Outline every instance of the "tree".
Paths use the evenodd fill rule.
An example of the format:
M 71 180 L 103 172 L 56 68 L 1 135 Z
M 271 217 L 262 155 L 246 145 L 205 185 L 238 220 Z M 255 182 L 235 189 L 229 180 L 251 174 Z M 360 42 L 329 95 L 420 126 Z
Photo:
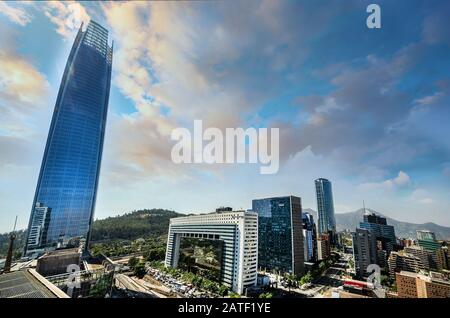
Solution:
M 259 298 L 273 298 L 273 293 L 269 292 L 265 293 L 261 293 L 259 296 Z
M 311 273 L 312 272 L 308 272 L 307 274 L 303 276 L 300 280 L 300 284 L 303 285 L 309 283 L 311 283 L 313 281 L 313 277 Z
M 133 257 L 130 258 L 128 262 L 128 267 L 129 265 L 131 269 L 134 269 L 137 264 L 139 263 L 139 259 L 138 258 L 133 256 Z
M 145 264 L 141 262 L 140 262 L 134 266 L 134 270 L 133 271 L 135 276 L 142 278 L 146 273 Z

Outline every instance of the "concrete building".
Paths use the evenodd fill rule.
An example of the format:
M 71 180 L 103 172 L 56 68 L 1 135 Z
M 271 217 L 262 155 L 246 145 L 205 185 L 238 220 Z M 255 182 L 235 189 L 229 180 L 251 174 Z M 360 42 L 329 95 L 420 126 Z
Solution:
M 258 258 L 258 217 L 256 213 L 251 211 L 227 211 L 223 212 L 218 212 L 174 218 L 170 219 L 165 262 L 165 266 L 176 268 L 179 260 L 181 238 L 188 238 L 210 240 L 218 240 L 223 242 L 220 275 L 220 281 L 225 284 L 231 287 L 233 291 L 242 294 L 248 288 L 256 285 L 257 280 Z
M 35 252 L 39 253 L 43 251 L 43 249 L 37 249 L 41 246 L 46 242 L 47 233 L 50 220 L 51 209 L 43 204 L 44 203 L 37 202 L 34 209 L 33 217 L 31 221 L 31 225 L 29 231 L 28 237 L 27 239 L 28 249 L 30 253 Z
M 74 248 L 70 249 L 57 250 L 49 252 L 38 258 L 37 262 L 36 271 L 40 274 L 44 276 L 49 276 L 63 274 L 67 273 L 68 266 L 73 264 L 79 266 L 82 252 L 80 248 Z
M 330 235 L 328 234 L 320 234 L 317 240 L 317 250 L 318 260 L 324 260 L 330 257 L 331 253 Z
M 376 237 L 370 230 L 357 228 L 355 232 L 352 233 L 353 249 L 354 262 L 355 270 L 356 275 L 361 278 L 368 276 L 367 269 L 370 264 L 377 264 L 377 256 Z
M 402 271 L 406 271 L 418 273 L 422 270 L 426 270 L 426 266 L 423 263 L 420 257 L 407 253 L 404 251 L 400 251 L 398 252 L 392 252 L 389 257 L 388 263 L 389 267 L 389 273 L 391 277 L 395 277 L 395 273 Z
M 398 298 L 450 298 L 450 281 L 441 274 L 432 272 L 428 275 L 423 275 L 425 274 L 405 271 L 401 271 L 400 273 L 396 273 L 396 281 Z

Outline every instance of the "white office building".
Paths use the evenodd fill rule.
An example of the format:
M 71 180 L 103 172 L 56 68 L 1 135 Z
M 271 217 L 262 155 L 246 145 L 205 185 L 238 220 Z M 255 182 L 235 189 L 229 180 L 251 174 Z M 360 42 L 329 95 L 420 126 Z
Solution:
M 166 253 L 165 266 L 177 268 L 180 251 L 180 242 L 182 238 L 193 238 L 215 240 L 221 240 L 223 243 L 220 278 L 221 283 L 228 285 L 234 292 L 242 294 L 245 293 L 245 289 L 256 285 L 257 281 L 258 255 L 258 218 L 257 213 L 250 211 L 226 211 L 212 213 L 173 218 L 170 221 Z

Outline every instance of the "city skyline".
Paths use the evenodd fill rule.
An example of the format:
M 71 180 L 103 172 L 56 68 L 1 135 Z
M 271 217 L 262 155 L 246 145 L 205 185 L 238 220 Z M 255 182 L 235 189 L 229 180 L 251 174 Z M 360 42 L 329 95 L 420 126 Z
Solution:
M 101 173 L 95 218 L 103 218 L 142 208 L 168 208 L 184 213 L 213 210 L 219 205 L 231 205 L 236 208 L 249 208 L 252 199 L 290 194 L 301 196 L 303 207 L 317 210 L 314 180 L 323 176 L 333 182 L 335 213 L 358 210 L 364 198 L 371 208 L 391 218 L 414 223 L 432 222 L 449 227 L 450 188 L 449 129 L 438 119 L 449 117 L 450 86 L 449 69 L 449 23 L 441 14 L 450 8 L 448 3 L 437 1 L 427 6 L 424 1 L 400 2 L 394 6 L 384 0 L 379 2 L 383 11 L 383 27 L 379 30 L 368 30 L 365 25 L 367 1 L 349 1 L 340 7 L 331 2 L 312 7 L 308 2 L 238 2 L 234 9 L 224 3 L 214 6 L 207 3 L 129 3 L 47 2 L 41 3 L 1 2 L 0 19 L 0 109 L 0 147 L 0 232 L 10 232 L 15 215 L 19 215 L 18 228 L 26 227 L 55 100 L 67 57 L 79 26 L 91 18 L 110 30 L 117 49 L 112 79 L 109 120 L 106 130 L 104 160 Z M 272 176 L 260 176 L 256 165 L 175 165 L 170 160 L 170 132 L 175 126 L 189 126 L 193 119 L 201 119 L 211 127 L 280 127 L 280 171 Z M 257 17 L 248 22 L 246 18 L 254 12 Z M 351 42 L 352 50 L 341 44 Z M 239 185 L 225 189 L 226 183 Z M 416 7 L 413 12 L 406 14 L 411 6 Z M 344 21 L 346 16 L 353 22 Z

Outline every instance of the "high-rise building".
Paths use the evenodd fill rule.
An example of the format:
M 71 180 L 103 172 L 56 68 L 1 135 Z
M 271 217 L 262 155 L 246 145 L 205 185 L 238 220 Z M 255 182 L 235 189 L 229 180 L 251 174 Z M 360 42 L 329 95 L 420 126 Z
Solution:
M 257 214 L 251 211 L 230 211 L 226 210 L 212 213 L 173 218 L 170 220 L 165 261 L 165 266 L 175 268 L 179 265 L 180 257 L 180 248 L 184 239 L 208 241 L 212 243 L 219 243 L 220 248 L 217 248 L 217 264 L 210 260 L 201 261 L 201 266 L 212 268 L 219 271 L 218 276 L 219 281 L 231 287 L 233 291 L 242 294 L 246 289 L 256 285 L 257 280 L 258 256 L 258 219 Z
M 71 239 L 77 237 L 86 239 L 87 248 L 94 211 L 102 154 L 110 87 L 113 48 L 108 45 L 108 31 L 92 20 L 84 32 L 82 24 L 76 37 L 67 61 L 57 98 L 49 131 L 35 194 L 28 228 L 31 229 L 36 211 L 36 203 L 39 202 L 52 211 L 45 240 L 41 241 L 38 246 L 30 246 L 27 239 L 25 253 L 31 255 L 35 249 L 54 249 L 58 244 L 63 247 Z
M 447 265 L 446 256 L 442 244 L 435 239 L 435 234 L 430 231 L 417 231 L 417 238 L 418 245 L 429 253 L 429 258 L 430 268 L 440 271 L 443 269 L 447 269 Z
M 388 260 L 389 270 L 389 274 L 391 277 L 395 277 L 395 273 L 402 271 L 406 271 L 418 273 L 422 270 L 426 270 L 426 265 L 422 262 L 421 258 L 412 254 L 407 253 L 404 251 L 400 251 L 398 252 L 391 252 Z
M 377 264 L 377 255 L 376 238 L 372 232 L 366 229 L 357 228 L 355 232 L 352 233 L 354 263 L 356 275 L 361 278 L 366 276 L 370 273 L 367 273 L 368 266 L 372 264 Z
M 396 274 L 396 281 L 398 298 L 450 298 L 450 281 L 441 274 L 433 272 L 430 272 L 428 276 L 420 273 L 402 271 Z
M 27 244 L 29 249 L 35 249 L 40 246 L 42 246 L 42 242 L 46 242 L 47 233 L 50 220 L 51 210 L 50 208 L 45 206 L 41 203 L 37 202 L 34 209 L 33 217 L 31 221 L 31 226 L 29 227 L 28 240 Z
M 417 232 L 416 230 L 417 239 L 420 240 L 430 240 L 434 241 L 436 240 L 435 233 L 427 230 L 418 230 Z
M 324 234 L 320 234 L 317 240 L 317 259 L 320 260 L 324 260 L 330 257 L 331 255 L 331 250 L 330 235 L 325 233 Z
M 336 225 L 334 211 L 334 207 L 332 189 L 332 185 L 330 181 L 324 178 L 320 178 L 315 180 L 316 194 L 317 199 L 318 219 L 318 230 L 319 234 L 330 233 L 331 237 L 332 243 L 334 243 L 334 236 L 336 233 Z
M 286 196 L 252 200 L 252 210 L 258 213 L 258 243 L 258 264 L 261 269 L 271 271 L 291 273 L 297 275 L 303 274 L 304 270 L 304 257 L 302 227 L 302 215 L 301 198 L 293 196 Z
M 359 227 L 365 229 L 370 230 L 375 236 L 377 240 L 381 242 L 381 250 L 386 250 L 387 257 L 392 250 L 396 244 L 396 240 L 395 231 L 393 226 L 387 224 L 386 218 L 375 214 L 376 213 L 371 213 L 366 210 L 363 216 L 363 222 L 360 222 Z
M 309 262 L 313 262 L 317 260 L 317 238 L 316 227 L 313 216 L 313 215 L 303 211 L 302 216 L 303 233 L 304 253 L 304 260 Z

